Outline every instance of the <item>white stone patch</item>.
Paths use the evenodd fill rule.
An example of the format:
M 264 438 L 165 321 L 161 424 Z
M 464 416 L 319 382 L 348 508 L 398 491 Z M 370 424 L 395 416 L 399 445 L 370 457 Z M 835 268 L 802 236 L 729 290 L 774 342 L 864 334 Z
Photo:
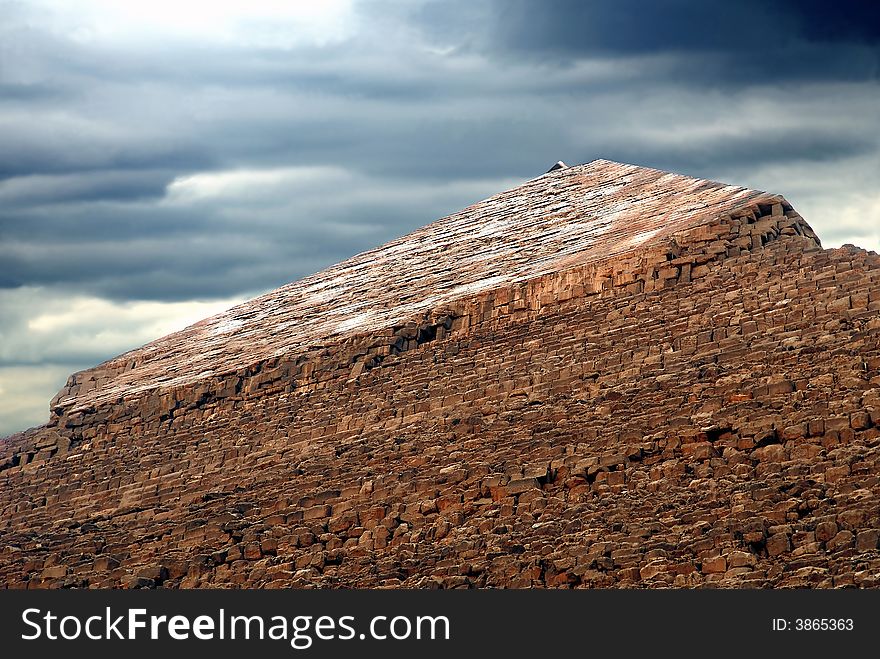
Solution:
M 627 178 L 618 183 L 597 187 L 584 192 L 581 197 L 584 200 L 591 200 L 611 196 L 615 194 L 629 183 L 629 179 Z
M 509 283 L 508 277 L 501 275 L 482 279 L 471 283 L 458 286 L 450 290 L 448 294 L 450 299 L 465 295 L 499 287 L 504 284 Z
M 229 333 L 234 331 L 244 325 L 244 321 L 232 318 L 225 318 L 213 326 L 212 333 L 216 335 L 217 334 Z
M 627 241 L 627 244 L 634 246 L 640 245 L 646 242 L 655 236 L 662 230 L 658 228 L 658 229 L 653 230 L 639 233 L 635 235 Z
M 339 323 L 335 326 L 334 331 L 336 333 L 343 333 L 358 328 L 369 325 L 376 317 L 376 313 L 373 311 L 368 311 L 354 315 Z

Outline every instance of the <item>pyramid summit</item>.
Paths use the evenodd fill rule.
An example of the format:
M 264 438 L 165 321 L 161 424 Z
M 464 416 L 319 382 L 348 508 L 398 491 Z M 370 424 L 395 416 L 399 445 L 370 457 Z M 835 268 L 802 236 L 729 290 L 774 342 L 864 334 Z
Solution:
M 880 256 L 854 247 L 828 250 L 783 196 L 631 165 L 598 160 L 558 168 L 406 235 L 71 377 L 52 402 L 49 424 L 6 438 L 0 447 L 0 583 L 10 587 L 431 587 L 876 586 L 880 577 L 879 514 L 872 502 L 880 490 Z

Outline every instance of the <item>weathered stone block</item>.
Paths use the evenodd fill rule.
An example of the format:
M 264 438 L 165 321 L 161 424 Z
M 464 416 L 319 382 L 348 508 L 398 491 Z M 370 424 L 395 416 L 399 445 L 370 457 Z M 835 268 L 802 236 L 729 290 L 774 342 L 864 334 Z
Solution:
M 790 551 L 791 547 L 789 538 L 787 534 L 781 533 L 767 537 L 766 544 L 766 548 L 769 556 L 774 557 Z
M 876 529 L 866 529 L 858 532 L 856 539 L 856 547 L 857 551 L 870 551 L 878 548 L 878 539 L 880 539 L 880 530 Z

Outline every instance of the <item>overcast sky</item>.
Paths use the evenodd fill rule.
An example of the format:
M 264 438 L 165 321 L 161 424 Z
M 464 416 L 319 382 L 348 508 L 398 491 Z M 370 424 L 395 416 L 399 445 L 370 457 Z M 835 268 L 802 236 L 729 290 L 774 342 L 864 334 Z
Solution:
M 849 242 L 880 251 L 880 11 L 877 3 L 845 0 L 715 2 L 611 0 L 578 2 L 269 0 L 0 0 L 0 435 L 45 422 L 49 400 L 69 375 L 254 295 L 301 277 L 543 172 L 558 159 L 577 164 L 599 157 L 641 164 L 785 194 L 829 247 Z

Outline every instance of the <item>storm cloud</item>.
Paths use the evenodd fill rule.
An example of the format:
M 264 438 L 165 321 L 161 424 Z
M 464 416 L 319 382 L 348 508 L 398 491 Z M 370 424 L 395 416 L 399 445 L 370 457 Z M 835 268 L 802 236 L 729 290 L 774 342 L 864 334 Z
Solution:
M 46 420 L 48 399 L 70 374 L 241 300 L 286 283 L 541 173 L 554 161 L 585 162 L 600 156 L 783 193 L 812 224 L 828 247 L 848 242 L 880 250 L 880 9 L 867 2 L 661 2 L 465 1 L 288 3 L 275 0 L 83 2 L 0 0 L 0 435 Z

